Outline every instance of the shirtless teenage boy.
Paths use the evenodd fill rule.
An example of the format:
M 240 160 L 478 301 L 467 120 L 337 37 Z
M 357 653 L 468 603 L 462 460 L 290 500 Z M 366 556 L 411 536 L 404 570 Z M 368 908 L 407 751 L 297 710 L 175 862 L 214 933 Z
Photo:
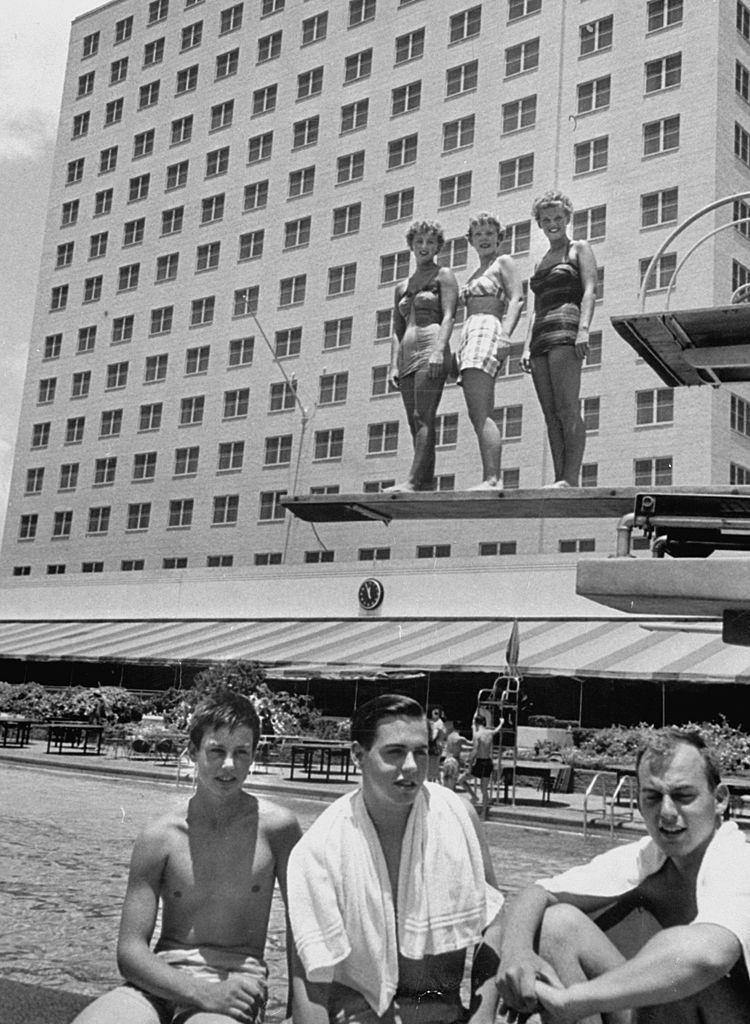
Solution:
M 473 729 L 473 747 L 471 755 L 472 775 L 478 779 L 482 796 L 482 812 L 484 820 L 488 818 L 490 801 L 489 786 L 494 766 L 492 754 L 492 749 L 495 736 L 501 731 L 504 723 L 503 718 L 493 730 L 488 727 L 482 714 L 478 714 L 474 716 Z
M 615 848 L 586 864 L 527 888 L 510 904 L 505 921 L 497 983 L 510 1020 L 522 1019 L 538 1008 L 547 1024 L 636 1021 L 640 1024 L 744 1024 L 750 1020 L 750 982 L 746 965 L 750 951 L 750 847 L 734 822 L 721 822 L 728 798 L 713 757 L 697 732 L 668 729 L 655 732 L 640 750 L 637 765 L 640 808 L 648 834 L 643 840 Z M 593 921 L 586 915 L 606 908 L 605 917 L 629 916 L 625 923 L 638 922 L 634 953 L 627 959 L 603 930 L 603 917 Z
M 267 970 L 263 959 L 274 885 L 277 880 L 286 900 L 286 864 L 301 831 L 295 817 L 283 808 L 242 791 L 261 731 L 252 701 L 231 693 L 198 707 L 190 722 L 190 751 L 195 763 L 196 790 L 184 813 L 172 813 L 148 825 L 135 841 L 121 920 L 117 952 L 118 965 L 127 984 L 100 997 L 77 1017 L 74 1024 L 150 1024 L 240 1021 L 255 1024 L 262 1019 L 267 989 Z M 154 949 L 150 947 L 160 902 L 162 909 L 161 933 Z

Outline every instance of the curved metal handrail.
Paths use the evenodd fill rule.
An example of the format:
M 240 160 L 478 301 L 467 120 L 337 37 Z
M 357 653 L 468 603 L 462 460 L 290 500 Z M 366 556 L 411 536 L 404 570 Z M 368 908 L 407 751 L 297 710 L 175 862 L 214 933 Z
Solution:
M 720 232 L 732 227 L 736 227 L 737 224 L 750 224 L 750 217 L 744 217 L 744 218 L 733 220 L 716 228 L 704 235 L 690 248 L 677 265 L 668 285 L 665 297 L 665 309 L 668 310 L 670 305 L 671 296 L 679 273 L 686 261 L 702 243 Z M 735 301 L 735 292 L 732 297 L 731 302 Z M 745 288 L 748 286 L 744 285 L 740 288 Z
M 607 804 L 605 772 L 599 771 L 594 776 L 588 786 L 584 794 L 583 803 L 583 837 L 586 838 L 588 830 L 588 805 L 590 797 L 600 796 L 602 801 L 601 814 L 602 820 L 606 820 L 607 814 Z M 597 794 L 595 790 L 600 786 L 601 792 Z M 596 817 L 598 812 L 594 812 L 593 817 Z
M 750 191 L 743 191 L 714 201 L 704 206 L 688 218 L 668 235 L 651 260 L 644 275 L 639 294 L 639 303 L 641 312 L 645 311 L 645 305 L 648 281 L 659 260 L 673 240 L 681 234 L 686 228 L 706 214 L 721 206 L 739 199 L 750 197 Z

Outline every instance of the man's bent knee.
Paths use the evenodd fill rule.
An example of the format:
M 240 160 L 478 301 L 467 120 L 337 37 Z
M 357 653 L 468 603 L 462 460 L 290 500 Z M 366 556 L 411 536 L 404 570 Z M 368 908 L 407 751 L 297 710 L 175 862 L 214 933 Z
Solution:
M 539 946 L 539 954 L 547 961 L 554 962 L 556 952 L 560 950 L 561 946 L 570 950 L 576 948 L 576 937 L 580 932 L 583 922 L 588 928 L 592 925 L 586 914 L 570 904 L 559 903 L 547 908 L 544 915 L 540 931 Z

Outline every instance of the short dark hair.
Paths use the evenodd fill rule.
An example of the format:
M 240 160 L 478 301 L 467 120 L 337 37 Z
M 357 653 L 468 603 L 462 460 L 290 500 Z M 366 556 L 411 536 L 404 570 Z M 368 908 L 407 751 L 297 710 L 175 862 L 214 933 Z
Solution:
M 358 742 L 365 750 L 369 750 L 373 745 L 379 724 L 385 718 L 401 717 L 417 719 L 425 719 L 425 712 L 422 706 L 415 700 L 406 696 L 394 694 L 385 694 L 377 697 L 356 708 L 352 718 L 350 735 L 352 742 Z
M 232 730 L 245 725 L 253 731 L 253 751 L 256 747 L 261 733 L 259 718 L 254 704 L 249 698 L 232 691 L 227 691 L 198 705 L 192 715 L 189 724 L 189 742 L 196 750 L 200 748 L 203 736 L 207 730 L 225 728 Z
M 669 758 L 680 744 L 691 746 L 698 751 L 702 759 L 709 788 L 713 791 L 721 784 L 720 766 L 716 753 L 706 742 L 700 732 L 694 729 L 683 729 L 672 726 L 645 732 L 639 744 L 636 757 L 636 773 L 638 773 L 644 758 L 654 757 L 658 759 Z

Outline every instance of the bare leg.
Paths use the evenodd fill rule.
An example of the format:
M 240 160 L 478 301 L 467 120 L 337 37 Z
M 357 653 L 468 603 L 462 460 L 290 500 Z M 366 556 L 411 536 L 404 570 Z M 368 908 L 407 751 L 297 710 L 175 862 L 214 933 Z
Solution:
M 478 489 L 495 489 L 500 479 L 501 449 L 501 434 L 492 416 L 494 408 L 494 379 L 482 370 L 475 368 L 468 368 L 462 371 L 462 384 L 469 417 L 477 437 L 482 461 L 483 483 Z
M 573 346 L 560 346 L 551 350 L 548 355 L 548 362 L 558 420 L 562 427 L 565 453 L 562 478 L 571 486 L 578 486 L 586 439 L 585 427 L 580 412 L 580 391 L 582 360 L 576 353 Z
M 563 479 L 565 453 L 562 426 L 558 418 L 554 398 L 553 385 L 551 380 L 547 354 L 531 358 L 531 376 L 544 417 L 552 459 L 555 482 Z
M 101 996 L 81 1012 L 75 1019 L 74 1024 L 159 1024 L 164 1019 L 161 1015 L 158 1000 L 153 1001 L 145 994 L 134 988 L 123 986 Z
M 607 937 L 603 931 L 582 912 L 568 904 L 561 903 L 546 909 L 542 925 L 539 942 L 539 955 L 552 966 L 565 987 L 597 977 L 622 964 L 625 958 Z M 593 1015 L 581 1019 L 579 1024 L 630 1024 L 632 1018 L 630 1010 Z
M 414 456 L 406 482 L 394 484 L 388 491 L 414 491 L 430 488 L 434 477 L 435 461 L 435 420 L 444 385 L 444 377 L 431 378 L 427 369 L 423 368 L 402 378 L 399 383 L 402 398 L 414 446 Z

